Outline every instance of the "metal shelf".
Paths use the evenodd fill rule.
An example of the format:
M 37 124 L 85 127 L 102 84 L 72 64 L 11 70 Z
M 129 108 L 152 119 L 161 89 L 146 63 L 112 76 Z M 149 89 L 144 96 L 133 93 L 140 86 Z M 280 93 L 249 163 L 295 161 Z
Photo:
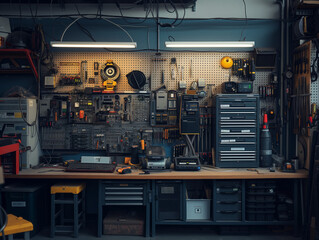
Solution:
M 33 60 L 34 59 L 38 60 L 38 58 L 35 54 L 35 53 L 28 49 L 0 49 L 0 64 L 4 59 L 8 59 L 13 66 L 14 64 L 14 68 L 9 68 L 1 69 L 0 67 L 0 74 L 28 74 L 33 73 L 34 76 L 37 81 L 39 80 L 39 76 Z M 26 59 L 29 65 L 24 68 L 20 66 L 20 65 L 16 60 L 19 59 Z

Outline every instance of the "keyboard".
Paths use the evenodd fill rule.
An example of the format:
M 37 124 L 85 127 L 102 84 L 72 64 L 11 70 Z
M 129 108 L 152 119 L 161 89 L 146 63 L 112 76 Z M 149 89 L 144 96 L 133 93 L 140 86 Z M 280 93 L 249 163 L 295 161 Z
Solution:
M 73 163 L 71 162 L 66 169 L 67 172 L 99 172 L 112 173 L 115 171 L 116 165 L 114 164 L 93 163 L 81 163 L 77 162 Z

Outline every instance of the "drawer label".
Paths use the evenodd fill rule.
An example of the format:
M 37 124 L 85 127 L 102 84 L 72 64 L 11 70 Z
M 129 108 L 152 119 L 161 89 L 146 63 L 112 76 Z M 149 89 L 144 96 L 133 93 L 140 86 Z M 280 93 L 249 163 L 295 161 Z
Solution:
M 221 133 L 229 133 L 231 131 L 229 130 L 221 129 Z
M 220 107 L 223 108 L 229 108 L 231 106 L 228 104 L 221 104 Z
M 242 133 L 250 133 L 252 131 L 248 130 L 241 130 Z
M 234 139 L 224 139 L 220 141 L 222 142 L 220 143 L 227 143 L 236 142 L 236 140 Z
M 231 118 L 229 117 L 222 117 L 219 119 L 224 120 L 229 120 Z
M 12 201 L 11 204 L 12 207 L 26 207 L 26 201 Z
M 231 148 L 231 151 L 245 151 L 245 148 Z
M 167 186 L 165 187 L 161 187 L 161 194 L 174 194 L 175 193 L 173 185 L 172 187 Z

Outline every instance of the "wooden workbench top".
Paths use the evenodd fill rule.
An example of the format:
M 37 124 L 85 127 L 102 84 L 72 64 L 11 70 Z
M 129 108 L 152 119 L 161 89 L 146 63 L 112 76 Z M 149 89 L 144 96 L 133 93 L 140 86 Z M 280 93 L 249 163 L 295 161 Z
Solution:
M 16 179 L 118 179 L 162 179 L 160 180 L 169 179 L 300 179 L 308 177 L 308 170 L 299 170 L 295 173 L 286 173 L 278 171 L 270 173 L 268 169 L 257 168 L 256 171 L 249 171 L 245 168 L 217 168 L 203 167 L 200 171 L 191 172 L 179 171 L 181 172 L 174 171 L 152 172 L 149 174 L 145 174 L 140 170 L 133 169 L 131 174 L 118 174 L 117 172 L 111 173 L 91 173 L 83 172 L 79 173 L 69 172 L 65 172 L 64 169 L 51 168 L 29 169 L 24 169 L 17 175 L 5 175 L 5 178 Z

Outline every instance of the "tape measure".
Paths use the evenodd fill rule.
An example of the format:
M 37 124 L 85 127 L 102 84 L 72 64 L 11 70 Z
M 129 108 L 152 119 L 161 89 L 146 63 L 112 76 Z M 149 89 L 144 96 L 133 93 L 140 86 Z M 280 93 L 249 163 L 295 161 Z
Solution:
M 228 69 L 232 67 L 233 65 L 233 59 L 230 57 L 226 56 L 222 58 L 221 61 L 221 66 L 226 69 Z
M 102 79 L 106 81 L 106 80 L 110 80 L 115 81 L 120 77 L 120 70 L 119 66 L 115 64 L 112 60 L 108 60 L 101 68 L 101 75 Z

